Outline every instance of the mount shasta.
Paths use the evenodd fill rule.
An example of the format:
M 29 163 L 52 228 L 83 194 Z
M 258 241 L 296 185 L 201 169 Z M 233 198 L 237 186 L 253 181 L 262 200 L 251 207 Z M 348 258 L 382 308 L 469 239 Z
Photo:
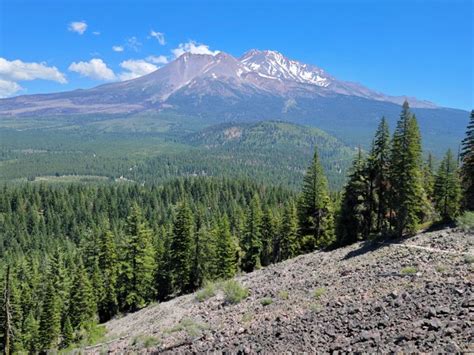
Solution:
M 433 103 L 410 97 L 387 95 L 367 88 L 359 84 L 336 79 L 321 68 L 289 59 L 278 52 L 269 50 L 251 50 L 238 59 L 222 52 L 212 55 L 185 53 L 170 63 L 149 74 L 131 80 L 106 84 L 90 89 L 48 94 L 26 95 L 0 100 L 0 117 L 74 116 L 115 117 L 121 118 L 139 115 L 152 115 L 157 118 L 170 113 L 192 118 L 196 122 L 211 124 L 226 121 L 250 121 L 274 119 L 315 126 L 323 129 L 351 143 L 367 140 L 372 134 L 377 121 L 384 115 L 393 124 L 400 111 L 400 105 L 406 98 L 417 115 L 422 131 L 429 136 L 441 133 L 449 142 L 460 139 L 468 116 L 467 111 L 439 107 Z

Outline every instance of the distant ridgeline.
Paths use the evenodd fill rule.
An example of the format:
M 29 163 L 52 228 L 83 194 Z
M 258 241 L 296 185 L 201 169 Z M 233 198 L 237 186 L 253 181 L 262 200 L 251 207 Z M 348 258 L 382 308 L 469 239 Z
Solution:
M 140 183 L 161 183 L 174 177 L 203 176 L 249 178 L 265 183 L 299 188 L 308 161 L 317 147 L 332 190 L 340 190 L 346 178 L 346 173 L 355 152 L 336 138 L 318 129 L 288 123 L 272 121 L 264 121 L 256 123 L 230 123 L 217 125 L 194 133 L 178 133 L 174 131 L 149 134 L 144 132 L 130 133 L 118 133 L 90 131 L 55 131 L 33 130 L 19 131 L 11 129 L 0 130 L 2 141 L 0 148 L 0 180 L 45 180 L 56 182 L 73 179 L 61 178 L 66 175 L 74 175 L 80 180 L 105 182 L 101 177 L 108 177 L 110 181 L 121 181 L 130 180 Z
M 2 281 L 0 317 L 1 350 L 8 354 L 16 352 L 43 352 L 50 349 L 69 349 L 96 341 L 104 334 L 100 324 L 123 312 L 134 312 L 152 302 L 191 292 L 201 287 L 205 281 L 231 278 L 239 271 L 250 272 L 261 267 L 321 248 L 337 247 L 362 240 L 384 236 L 413 234 L 420 226 L 438 222 L 452 222 L 465 210 L 474 210 L 474 111 L 462 146 L 461 169 L 451 151 L 447 151 L 435 174 L 431 160 L 423 162 L 418 122 L 405 104 L 392 136 L 386 121 L 382 119 L 368 154 L 359 153 L 355 158 L 342 194 L 330 194 L 322 157 L 333 159 L 344 158 L 344 148 L 331 136 L 282 123 L 270 122 L 247 126 L 231 125 L 211 129 L 185 139 L 197 150 L 185 153 L 191 157 L 208 149 L 210 156 L 217 156 L 216 167 L 226 160 L 247 162 L 238 166 L 251 170 L 251 162 L 260 159 L 269 165 L 283 162 L 283 167 L 300 162 L 290 154 L 321 146 L 308 161 L 300 192 L 244 179 L 201 177 L 176 178 L 161 184 L 41 184 L 21 183 L 3 185 L 0 195 L 0 273 Z M 10 150 L 3 155 L 1 165 L 16 166 L 15 154 L 43 154 Z M 107 147 L 114 163 L 114 144 L 112 139 Z M 109 168 L 99 159 L 94 167 L 105 171 Z M 48 142 L 43 143 L 51 148 L 62 148 L 62 143 Z M 272 161 L 266 151 L 274 153 L 281 161 Z M 305 138 L 295 143 L 291 135 Z M 125 158 L 122 163 L 127 166 L 132 158 Z M 151 149 L 148 141 L 141 149 Z M 159 141 L 162 148 L 171 143 Z M 85 147 L 78 141 L 69 144 Z M 182 143 L 171 145 L 178 150 Z M 161 165 L 157 159 L 154 167 Z

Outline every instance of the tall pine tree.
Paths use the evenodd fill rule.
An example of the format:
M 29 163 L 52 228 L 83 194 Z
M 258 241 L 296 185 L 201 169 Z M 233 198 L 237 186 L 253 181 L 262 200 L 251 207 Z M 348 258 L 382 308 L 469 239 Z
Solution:
M 220 279 L 227 279 L 232 277 L 236 274 L 237 270 L 236 259 L 236 246 L 230 230 L 230 226 L 229 221 L 226 215 L 224 215 L 219 222 L 216 243 L 216 277 Z
M 462 165 L 461 166 L 461 171 L 462 185 L 464 193 L 463 198 L 463 207 L 468 210 L 474 211 L 474 110 L 472 110 L 466 132 L 466 136 L 462 142 L 462 148 L 460 157 Z
M 366 237 L 366 227 L 367 223 L 365 219 L 368 214 L 369 207 L 368 184 L 366 173 L 366 164 L 363 158 L 360 149 L 359 153 L 353 163 L 347 184 L 344 189 L 341 207 L 338 218 L 337 229 L 337 245 L 347 245 L 353 243 Z
M 123 247 L 123 255 L 121 275 L 121 286 L 123 302 L 123 306 L 125 310 L 135 311 L 146 305 L 152 298 L 154 294 L 154 255 L 155 251 L 152 242 L 152 233 L 142 215 L 142 211 L 138 205 L 134 203 L 131 213 L 127 219 L 125 243 Z
M 442 160 L 436 175 L 434 190 L 434 200 L 436 209 L 444 222 L 453 222 L 459 213 L 461 196 L 461 188 L 459 179 L 457 162 L 452 153 L 449 149 Z
M 425 192 L 423 186 L 423 177 L 421 169 L 422 163 L 422 155 L 420 134 L 416 118 L 411 114 L 408 102 L 404 101 L 403 107 L 392 141 L 390 178 L 391 182 L 391 207 L 394 219 L 393 223 L 396 235 L 401 236 L 405 233 L 411 234 L 417 231 L 418 226 L 422 219 L 424 208 L 428 205 Z
M 307 251 L 313 250 L 317 247 L 329 245 L 333 241 L 334 233 L 333 208 L 328 189 L 328 182 L 323 170 L 317 151 L 316 149 L 312 161 L 306 172 L 303 183 L 302 195 L 299 205 L 299 215 L 301 232 L 304 237 L 304 243 L 303 248 Z
M 299 251 L 298 234 L 298 226 L 297 211 L 294 203 L 288 202 L 285 207 L 282 219 L 280 234 L 279 239 L 279 261 L 288 259 L 296 256 Z
M 242 244 L 242 249 L 244 253 L 242 260 L 242 269 L 247 272 L 250 272 L 261 267 L 260 255 L 262 248 L 262 237 L 261 233 L 262 217 L 262 213 L 259 196 L 255 194 L 252 199 L 248 208 L 247 212 L 243 238 L 241 242 Z
M 170 251 L 171 255 L 171 259 L 170 263 L 172 272 L 173 287 L 176 293 L 180 294 L 188 292 L 192 290 L 190 275 L 191 277 L 192 259 L 191 261 L 192 253 L 194 225 L 192 212 L 188 205 L 187 201 L 185 199 L 178 205 L 175 220 L 173 226 L 173 234 Z

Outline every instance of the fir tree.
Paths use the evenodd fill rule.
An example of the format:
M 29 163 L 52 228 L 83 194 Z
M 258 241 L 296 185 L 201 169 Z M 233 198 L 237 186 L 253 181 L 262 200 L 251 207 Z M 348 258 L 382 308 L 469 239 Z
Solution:
M 217 235 L 216 242 L 216 277 L 220 279 L 226 279 L 230 278 L 234 276 L 237 270 L 236 260 L 235 258 L 236 250 L 235 243 L 231 234 L 229 222 L 227 216 L 223 216 L 219 222 Z
M 82 261 L 81 261 L 76 271 L 71 291 L 69 312 L 68 313 L 72 327 L 76 330 L 81 329 L 86 329 L 94 321 L 96 310 L 95 298 L 92 286 Z
M 261 267 L 260 255 L 262 248 L 261 232 L 262 214 L 259 197 L 256 193 L 252 199 L 248 208 L 247 212 L 243 238 L 242 243 L 242 249 L 244 253 L 242 261 L 242 269 L 247 272 L 250 272 Z
M 391 207 L 395 216 L 394 225 L 396 234 L 401 237 L 405 231 L 410 234 L 416 232 L 419 224 L 423 216 L 423 210 L 428 205 L 423 185 L 423 178 L 421 168 L 422 163 L 421 154 L 421 142 L 419 130 L 416 118 L 410 113 L 408 102 L 404 101 L 403 108 L 392 140 L 391 163 Z
M 66 318 L 63 327 L 62 334 L 61 347 L 63 348 L 67 348 L 73 344 L 75 339 L 74 332 L 69 316 L 66 316 Z
M 118 311 L 117 288 L 117 281 L 119 268 L 115 242 L 113 234 L 109 229 L 100 234 L 99 243 L 98 262 L 99 268 L 102 274 L 103 284 L 103 293 L 102 297 L 99 296 L 97 308 L 98 306 L 99 321 L 104 322 L 112 318 Z
M 271 210 L 267 208 L 263 211 L 261 232 L 262 246 L 262 250 L 260 258 L 262 266 L 266 266 L 273 262 L 273 253 L 274 255 L 273 247 L 275 243 L 275 240 L 277 237 L 276 221 Z
M 192 264 L 191 260 L 193 239 L 193 218 L 192 213 L 186 201 L 184 200 L 177 206 L 176 217 L 173 226 L 173 235 L 170 252 L 171 252 L 171 270 L 174 290 L 179 294 L 189 292 L 191 289 L 191 282 L 190 277 Z
M 465 209 L 469 210 L 474 211 L 474 110 L 472 110 L 466 132 L 466 136 L 463 140 L 462 143 L 461 155 L 460 156 L 462 165 L 461 166 L 461 171 L 462 185 L 464 193 L 463 198 L 463 205 Z
M 317 247 L 329 245 L 333 239 L 334 233 L 333 210 L 328 188 L 328 183 L 318 156 L 317 149 L 315 151 L 312 162 L 307 170 L 304 178 L 301 198 L 298 211 L 300 223 L 301 232 L 305 239 L 303 248 L 308 251 L 312 250 Z
M 35 318 L 31 311 L 26 318 L 24 323 L 23 330 L 23 335 L 24 333 L 23 340 L 24 348 L 27 352 L 31 354 L 39 352 L 40 348 L 39 337 L 39 322 Z
M 136 203 L 132 207 L 131 213 L 127 219 L 125 243 L 123 252 L 123 256 L 121 275 L 121 285 L 123 301 L 123 306 L 125 310 L 135 311 L 146 305 L 152 298 L 154 294 L 154 255 L 155 251 L 153 247 L 151 231 L 148 227 L 142 215 L 142 211 Z
M 163 226 L 156 242 L 156 262 L 155 277 L 157 288 L 157 296 L 160 301 L 166 300 L 172 293 L 173 289 L 172 281 L 171 254 L 171 249 L 172 231 Z
M 385 233 L 388 228 L 389 200 L 389 194 L 390 184 L 389 180 L 390 164 L 390 137 L 389 128 L 386 119 L 383 117 L 379 125 L 375 134 L 374 141 L 371 151 L 370 157 L 368 161 L 369 170 L 373 172 L 369 177 L 373 183 L 373 196 L 371 200 L 373 202 L 369 208 L 375 212 L 375 231 L 379 233 Z
M 440 164 L 435 180 L 434 195 L 435 207 L 444 222 L 449 222 L 454 221 L 455 217 L 459 214 L 461 195 L 461 188 L 458 173 L 458 168 L 457 163 L 450 149 L 448 150 Z
M 429 201 L 432 201 L 434 197 L 434 190 L 435 178 L 434 169 L 433 154 L 429 153 L 426 161 L 423 165 L 423 185 L 426 192 L 427 197 Z
M 339 214 L 337 228 L 337 245 L 347 245 L 353 243 L 366 237 L 366 223 L 365 219 L 369 208 L 368 199 L 368 185 L 366 173 L 366 165 L 364 161 L 360 149 L 359 153 L 352 166 L 348 181 L 344 189 L 341 207 Z
M 283 214 L 280 235 L 279 239 L 280 239 L 279 245 L 280 249 L 278 262 L 279 261 L 285 260 L 296 256 L 299 250 L 298 235 L 298 226 L 297 211 L 294 203 L 289 202 L 285 207 Z
M 39 337 L 40 341 L 40 348 L 43 350 L 57 349 L 59 343 L 59 339 L 61 331 L 61 313 L 60 300 L 54 286 L 53 280 L 50 280 L 46 286 L 46 291 L 41 308 Z

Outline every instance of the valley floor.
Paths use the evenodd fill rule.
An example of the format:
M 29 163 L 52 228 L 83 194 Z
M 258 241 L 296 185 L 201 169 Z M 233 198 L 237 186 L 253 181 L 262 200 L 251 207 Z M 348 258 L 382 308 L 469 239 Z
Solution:
M 473 290 L 474 272 L 474 235 L 451 229 L 422 233 L 410 239 L 380 243 L 361 243 L 329 252 L 317 252 L 295 258 L 237 278 L 249 291 L 249 297 L 235 305 L 225 305 L 223 293 L 218 292 L 206 301 L 198 302 L 194 295 L 186 295 L 164 303 L 153 305 L 136 313 L 106 323 L 108 341 L 85 350 L 90 353 L 98 353 L 105 350 L 112 353 L 147 352 L 194 352 L 223 351 L 253 353 L 262 351 L 272 353 L 289 351 L 298 352 L 358 351 L 365 352 L 461 352 L 474 352 L 474 295 Z

